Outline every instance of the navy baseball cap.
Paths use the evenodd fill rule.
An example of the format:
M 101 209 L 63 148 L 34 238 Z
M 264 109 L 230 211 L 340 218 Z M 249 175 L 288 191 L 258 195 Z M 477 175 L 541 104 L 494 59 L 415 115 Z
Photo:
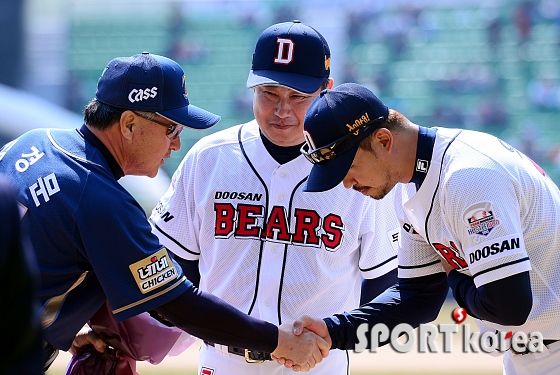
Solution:
M 326 79 L 330 76 L 330 49 L 324 37 L 313 28 L 296 20 L 295 21 L 276 24 L 269 27 L 261 34 L 256 44 L 252 62 L 252 67 L 247 82 L 247 88 L 252 88 L 261 85 L 282 85 L 304 93 L 311 94 L 318 90 Z
M 363 86 L 353 83 L 346 83 L 338 86 L 331 90 L 323 90 L 312 103 L 304 119 L 304 134 L 306 141 L 302 148 L 302 152 L 313 164 L 307 183 L 303 190 L 309 192 L 318 192 L 332 189 L 343 180 L 352 164 L 360 143 L 364 139 L 382 124 L 388 118 L 389 110 L 370 90 Z
M 105 104 L 119 108 L 133 110 L 149 112 L 155 112 L 173 121 L 185 126 L 196 129 L 206 129 L 216 124 L 221 118 L 217 115 L 190 104 L 188 98 L 188 94 L 184 72 L 180 65 L 171 59 L 161 56 L 144 52 L 130 57 L 119 57 L 110 61 L 102 73 L 97 85 L 96 99 Z

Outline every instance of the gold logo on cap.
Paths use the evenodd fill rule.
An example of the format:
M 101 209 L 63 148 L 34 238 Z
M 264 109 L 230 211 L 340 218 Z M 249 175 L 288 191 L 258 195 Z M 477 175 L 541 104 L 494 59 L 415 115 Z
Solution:
M 186 77 L 187 76 L 183 75 L 182 80 L 182 85 L 184 89 L 184 95 L 185 99 L 188 99 L 188 89 L 186 83 Z
M 331 59 L 330 57 L 327 58 L 326 54 L 325 56 L 325 70 L 329 70 L 330 69 Z
M 355 120 L 353 124 L 346 124 L 346 125 L 350 132 L 354 132 L 354 136 L 359 134 L 359 128 L 364 124 L 370 121 L 370 119 L 368 114 L 367 112 L 360 117 L 356 119 Z

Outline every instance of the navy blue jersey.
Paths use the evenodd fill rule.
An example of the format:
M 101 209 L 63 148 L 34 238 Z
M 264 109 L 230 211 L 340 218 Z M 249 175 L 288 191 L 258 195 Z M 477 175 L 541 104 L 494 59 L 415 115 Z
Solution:
M 184 277 L 181 269 L 169 256 L 167 250 L 152 233 L 144 211 L 132 196 L 120 185 L 111 169 L 117 164 L 100 142 L 90 142 L 91 134 L 86 138 L 79 130 L 39 129 L 28 132 L 0 149 L 0 171 L 13 179 L 21 207 L 22 224 L 27 226 L 38 261 L 41 281 L 39 294 L 42 305 L 42 321 L 45 339 L 59 349 L 68 350 L 74 335 L 108 298 L 117 322 L 173 300 L 193 285 Z

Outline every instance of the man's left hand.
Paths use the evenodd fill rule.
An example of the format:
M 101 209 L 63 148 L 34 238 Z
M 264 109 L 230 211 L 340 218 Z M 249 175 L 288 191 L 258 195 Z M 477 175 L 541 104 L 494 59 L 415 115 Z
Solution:
M 69 351 L 73 356 L 78 349 L 89 344 L 92 344 L 98 352 L 103 353 L 107 345 L 94 331 L 88 328 L 84 327 L 75 337 L 72 343 L 72 345 Z

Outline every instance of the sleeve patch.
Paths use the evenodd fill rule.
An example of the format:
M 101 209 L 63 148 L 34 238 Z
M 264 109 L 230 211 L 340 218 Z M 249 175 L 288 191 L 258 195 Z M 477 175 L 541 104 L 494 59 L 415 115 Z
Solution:
M 500 220 L 494 215 L 492 204 L 491 202 L 480 202 L 467 208 L 463 214 L 463 219 L 467 226 L 467 233 L 471 236 L 487 236 L 496 227 L 500 224 Z
M 148 257 L 128 266 L 136 282 L 141 293 L 145 294 L 177 278 L 178 273 L 165 248 L 162 249 Z
M 474 247 L 465 250 L 465 254 L 470 267 L 476 268 L 487 262 L 519 253 L 523 253 L 524 246 L 520 237 L 518 234 L 509 236 L 497 238 L 490 241 L 484 242 Z

